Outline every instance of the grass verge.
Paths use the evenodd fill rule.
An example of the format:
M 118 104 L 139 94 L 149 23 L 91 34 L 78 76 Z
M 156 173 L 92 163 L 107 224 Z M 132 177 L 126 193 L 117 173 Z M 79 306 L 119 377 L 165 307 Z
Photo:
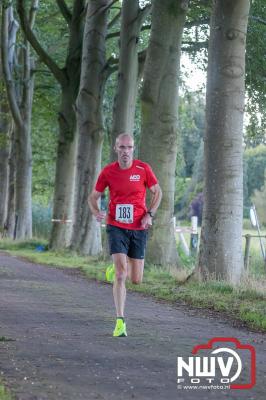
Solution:
M 255 330 L 266 331 L 266 280 L 262 278 L 258 281 L 254 278 L 246 278 L 241 285 L 234 287 L 223 281 L 193 282 L 184 282 L 188 269 L 181 271 L 160 268 L 147 265 L 145 268 L 144 279 L 142 285 L 133 285 L 128 283 L 128 288 L 135 291 L 174 303 L 181 302 L 185 303 L 197 308 L 218 311 L 229 317 L 242 322 L 245 325 Z M 46 245 L 38 241 L 22 242 L 1 241 L 0 244 L 0 250 L 8 250 L 10 254 L 26 258 L 32 262 L 65 268 L 76 268 L 82 271 L 88 278 L 100 281 L 105 281 L 105 270 L 108 263 L 94 258 L 82 257 L 69 252 L 52 252 L 48 251 L 40 252 L 36 252 L 36 246 L 41 244 Z
M 0 383 L 0 400 L 14 400 L 13 396 L 11 394 L 8 389 L 4 388 L 6 387 Z

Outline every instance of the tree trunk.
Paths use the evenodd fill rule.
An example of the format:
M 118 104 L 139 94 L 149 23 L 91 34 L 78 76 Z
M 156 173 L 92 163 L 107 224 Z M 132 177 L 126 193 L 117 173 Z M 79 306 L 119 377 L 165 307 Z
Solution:
M 174 208 L 175 176 L 175 171 L 177 151 L 177 145 L 178 125 L 177 121 L 178 103 L 178 87 L 180 56 L 182 35 L 187 6 L 187 2 L 168 0 L 155 0 L 153 4 L 151 35 L 145 63 L 142 99 L 142 128 L 140 146 L 140 158 L 150 164 L 155 172 L 162 188 L 163 196 L 161 205 L 157 212 L 153 227 L 150 233 L 147 251 L 147 261 L 154 264 L 165 265 L 178 265 L 178 256 L 177 252 L 173 218 Z
M 66 80 L 61 83 L 61 107 L 58 115 L 59 127 L 59 135 L 57 155 L 54 198 L 53 213 L 53 219 L 58 220 L 71 220 L 72 222 L 66 223 L 54 222 L 50 238 L 50 247 L 53 249 L 62 249 L 68 247 L 70 243 L 73 224 L 73 213 L 75 177 L 77 138 L 75 104 L 78 92 L 80 80 L 81 54 L 83 27 L 81 15 L 84 7 L 84 0 L 75 0 L 70 25 L 70 37 L 68 47 L 68 54 L 65 67 L 66 75 Z
M 5 83 L 2 61 L 2 56 L 0 59 L 0 89 L 1 93 L 0 106 L 0 228 L 5 229 L 9 227 L 7 234 L 10 233 L 13 238 L 13 233 L 10 229 L 13 224 L 8 224 L 9 220 L 14 218 L 14 203 L 11 199 L 11 207 L 8 206 L 9 192 L 9 178 L 10 174 L 9 167 L 9 160 L 11 149 L 11 133 L 12 129 L 11 127 L 12 123 L 9 110 L 7 95 L 6 91 L 4 87 Z M 8 58 L 8 62 L 11 72 L 13 69 L 15 54 L 15 45 L 18 25 L 13 16 L 12 7 L 8 14 L 8 27 L 9 33 L 7 38 L 8 50 L 7 56 Z M 3 40 L 0 44 L 1 50 L 1 54 L 3 54 Z M 13 212 L 13 216 L 11 217 L 11 209 Z
M 199 271 L 204 278 L 211 277 L 217 279 L 224 279 L 234 283 L 239 282 L 243 269 L 242 244 L 243 194 L 243 172 L 242 161 L 244 98 L 245 60 L 245 47 L 247 26 L 249 10 L 249 0 L 223 0 L 213 2 L 210 36 L 208 71 L 207 82 L 206 124 L 205 149 L 205 181 L 203 219 L 199 261 Z
M 10 148 L 8 160 L 8 180 L 7 209 L 7 213 L 5 222 L 6 232 L 8 237 L 14 238 L 15 226 L 15 191 L 16 163 L 15 136 L 14 127 L 11 123 L 10 132 Z
M 91 0 L 88 7 L 84 32 L 80 86 L 76 110 L 78 130 L 78 145 L 77 170 L 75 182 L 77 195 L 75 205 L 75 212 L 74 225 L 71 243 L 71 247 L 83 254 L 92 255 L 98 254 L 102 251 L 100 225 L 91 214 L 87 202 L 89 194 L 92 190 L 100 170 L 101 162 L 101 153 L 103 138 L 102 104 L 104 88 L 106 80 L 105 73 L 105 40 L 107 28 L 107 13 L 110 0 Z
M 77 91 L 71 84 L 74 82 L 70 82 L 67 86 L 62 88 L 61 107 L 58 118 L 59 124 L 59 135 L 56 166 L 55 187 L 53 209 L 53 218 L 54 220 L 50 238 L 50 249 L 60 249 L 68 247 L 70 243 L 72 228 L 72 222 L 63 223 L 58 221 L 68 220 L 72 221 L 73 215 L 74 187 L 75 171 L 76 145 L 76 118 L 74 110 L 74 104 L 76 99 Z M 79 82 L 79 77 L 77 78 Z
M 22 50 L 22 60 L 23 70 L 21 78 L 22 82 L 21 99 L 16 99 L 20 104 L 20 115 L 22 120 L 20 124 L 15 124 L 16 156 L 16 168 L 15 191 L 15 218 L 16 216 L 15 238 L 21 239 L 32 238 L 32 157 L 31 134 L 32 100 L 33 100 L 34 84 L 34 80 L 32 72 L 33 68 L 33 61 L 30 55 L 30 45 L 26 38 L 24 40 L 24 46 Z
M 0 100 L 0 230 L 4 227 L 7 212 L 8 176 L 8 161 L 10 142 L 8 135 L 9 128 L 10 122 L 6 97 L 3 93 L 3 81 L 1 71 L 1 64 L 0 66 L 0 85 L 2 96 Z
M 125 133 L 133 134 L 134 128 L 135 111 L 138 88 L 138 38 L 143 18 L 146 14 L 146 10 L 140 10 L 138 1 L 124 0 L 122 7 L 121 23 L 119 64 L 117 90 L 114 101 L 113 114 L 113 124 L 111 134 L 110 161 L 116 160 L 117 156 L 114 151 L 115 139 L 121 133 Z
M 30 238 L 32 237 L 32 203 L 31 198 L 32 190 L 32 156 L 31 143 L 30 126 L 25 123 L 22 127 L 16 127 L 17 131 L 15 132 L 16 140 L 16 168 L 15 191 L 15 215 L 16 219 L 15 238 L 19 239 Z
M 8 150 L 7 146 L 6 139 L 3 134 L 0 133 L 0 139 L 2 143 L 0 145 L 0 188 L 1 186 L 0 193 L 0 229 L 2 229 L 4 225 L 6 218 L 7 208 L 7 204 L 8 182 Z
M 16 220 L 14 237 L 18 239 L 24 239 L 31 238 L 32 234 L 32 215 L 31 192 L 32 167 L 31 140 L 31 117 L 33 90 L 32 61 L 30 57 L 30 49 L 29 44 L 25 38 L 21 51 L 21 55 L 20 70 L 17 71 L 20 81 L 20 90 L 16 90 L 16 85 L 15 80 L 12 75 L 13 70 L 14 54 L 10 53 L 10 49 L 12 46 L 12 53 L 15 46 L 17 24 L 13 16 L 13 10 L 11 5 L 6 6 L 4 5 L 2 9 L 2 54 L 3 70 L 10 110 L 14 121 L 14 127 L 16 146 L 16 166 L 15 189 L 15 210 Z M 38 0 L 33 0 L 32 4 L 34 8 L 34 10 L 30 17 L 32 25 L 38 4 Z
M 54 222 L 50 238 L 50 247 L 54 249 L 64 248 L 68 246 L 71 233 L 71 225 L 62 223 L 66 219 L 72 219 L 74 190 L 73 187 L 74 183 L 75 165 L 74 161 L 76 148 L 76 122 L 74 109 L 74 105 L 78 91 L 80 75 L 80 65 L 82 41 L 83 23 L 82 13 L 84 12 L 84 0 L 74 0 L 72 13 L 68 8 L 67 4 L 63 1 L 58 1 L 58 5 L 63 16 L 66 20 L 69 27 L 69 38 L 66 62 L 64 68 L 60 68 L 56 63 L 42 47 L 33 32 L 27 18 L 23 0 L 17 0 L 17 8 L 21 23 L 22 28 L 27 38 L 41 59 L 50 70 L 59 83 L 62 91 L 61 102 L 61 107 L 59 113 L 59 137 L 57 154 L 53 216 L 53 218 L 61 222 Z

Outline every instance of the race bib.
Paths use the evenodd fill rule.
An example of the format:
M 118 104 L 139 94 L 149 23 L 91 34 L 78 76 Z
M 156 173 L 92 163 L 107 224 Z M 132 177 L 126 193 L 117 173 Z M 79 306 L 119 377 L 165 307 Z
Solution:
M 133 223 L 133 205 L 131 204 L 117 204 L 116 207 L 116 215 L 115 220 L 121 223 L 125 223 L 129 224 Z

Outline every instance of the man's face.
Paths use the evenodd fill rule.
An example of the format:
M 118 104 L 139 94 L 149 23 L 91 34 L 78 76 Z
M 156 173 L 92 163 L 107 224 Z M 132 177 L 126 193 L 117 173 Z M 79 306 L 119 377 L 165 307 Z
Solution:
M 132 138 L 128 137 L 125 136 L 118 139 L 115 146 L 115 152 L 117 153 L 118 157 L 118 162 L 123 165 L 131 165 L 133 159 L 134 147 L 134 142 Z

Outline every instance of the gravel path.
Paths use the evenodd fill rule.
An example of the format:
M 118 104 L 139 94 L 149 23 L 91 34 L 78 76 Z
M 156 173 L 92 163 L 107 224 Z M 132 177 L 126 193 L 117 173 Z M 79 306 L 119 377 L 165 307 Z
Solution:
M 114 322 L 114 311 L 111 285 L 102 284 L 88 280 L 80 273 L 37 265 L 0 252 L 0 336 L 11 341 L 0 340 L 0 372 L 4 380 L 12 390 L 18 400 L 70 400 L 111 399 L 122 400 L 134 399 L 138 400 L 213 399 L 239 399 L 260 400 L 265 399 L 266 361 L 266 335 L 234 327 L 231 322 L 206 312 L 190 309 L 178 304 L 174 306 L 148 298 L 136 293 L 127 293 L 127 323 L 129 336 L 125 338 L 111 338 Z M 176 368 L 177 356 L 189 356 L 193 347 L 198 344 L 205 343 L 213 337 L 234 337 L 255 347 L 257 358 L 257 385 L 251 390 L 181 390 L 176 387 Z

